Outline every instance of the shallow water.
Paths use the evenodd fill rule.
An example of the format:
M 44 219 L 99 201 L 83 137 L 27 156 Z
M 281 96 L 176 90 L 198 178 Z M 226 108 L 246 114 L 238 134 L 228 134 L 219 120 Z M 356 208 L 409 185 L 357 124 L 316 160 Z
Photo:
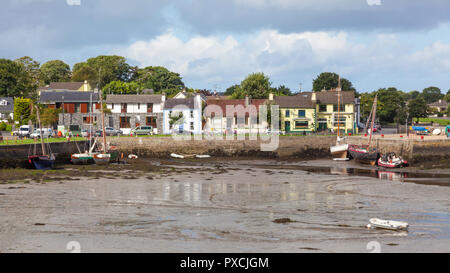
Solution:
M 449 200 L 450 188 L 433 183 L 445 177 L 432 177 L 433 184 L 406 183 L 411 177 L 410 173 L 387 174 L 382 171 L 351 165 L 338 165 L 325 161 L 297 162 L 282 162 L 273 160 L 207 161 L 185 161 L 170 160 L 164 161 L 145 161 L 139 164 L 174 167 L 173 171 L 165 175 L 152 173 L 152 179 L 147 179 L 148 173 L 140 173 L 134 170 L 136 177 L 132 179 L 83 177 L 78 180 L 66 180 L 44 184 L 32 183 L 17 187 L 0 184 L 0 252 L 68 252 L 65 245 L 73 240 L 80 243 L 82 252 L 318 252 L 367 252 L 367 244 L 372 241 L 380 242 L 383 252 L 448 252 L 450 244 L 450 223 Z M 365 227 L 369 219 L 374 217 L 408 222 L 410 226 L 409 233 L 383 230 L 369 230 Z M 420 174 L 413 174 L 414 179 L 428 178 Z M 126 167 L 117 174 L 126 173 Z M 290 221 L 275 221 L 285 218 Z

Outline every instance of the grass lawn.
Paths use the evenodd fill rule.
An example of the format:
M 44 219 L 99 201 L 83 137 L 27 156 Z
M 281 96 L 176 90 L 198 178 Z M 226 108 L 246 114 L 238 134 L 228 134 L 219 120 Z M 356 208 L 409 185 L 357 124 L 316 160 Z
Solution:
M 33 139 L 18 139 L 16 140 L 6 140 L 0 141 L 0 145 L 14 145 L 31 144 L 35 143 L 35 140 Z M 66 138 L 50 138 L 48 139 L 44 139 L 44 142 L 47 143 L 65 142 L 67 141 Z M 70 139 L 72 140 L 70 141 L 82 141 L 86 139 L 82 137 L 74 137 Z M 40 142 L 39 138 L 38 140 L 37 138 L 36 143 L 39 144 Z
M 437 123 L 442 126 L 450 125 L 450 119 L 431 118 L 419 118 L 419 122 L 433 123 Z

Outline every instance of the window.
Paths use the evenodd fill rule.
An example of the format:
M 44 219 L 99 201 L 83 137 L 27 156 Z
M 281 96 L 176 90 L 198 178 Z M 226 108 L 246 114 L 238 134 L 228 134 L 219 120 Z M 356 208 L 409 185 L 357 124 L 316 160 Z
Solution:
M 308 128 L 308 121 L 296 121 L 295 124 L 295 128 L 298 129 L 304 129 Z
M 194 122 L 190 122 L 190 129 L 193 130 L 194 130 Z
M 301 117 L 305 117 L 305 110 L 298 110 L 298 116 Z
M 191 109 L 190 113 L 190 117 L 193 118 L 194 118 L 194 113 Z
M 142 104 L 138 103 L 138 110 L 140 110 L 140 105 Z
M 337 115 L 334 117 L 333 124 L 336 128 L 338 126 L 338 122 L 340 127 L 345 127 L 346 123 L 346 118 L 345 116 L 341 116 L 339 120 L 341 121 L 339 123 L 338 121 L 338 119 Z
M 120 117 L 120 128 L 131 128 L 130 117 Z
M 319 112 L 327 112 L 327 105 L 319 105 Z
M 290 117 L 290 110 L 286 110 L 285 113 L 285 117 Z
M 340 105 L 340 109 L 339 109 L 338 109 L 338 105 L 336 104 L 334 105 L 333 106 L 333 112 L 338 112 L 338 110 L 340 110 L 341 112 L 345 112 L 345 107 L 344 105 Z
M 147 111 L 148 113 L 152 113 L 153 111 L 153 104 L 151 103 L 147 103 Z
M 91 123 L 91 119 L 93 118 L 87 117 L 83 117 L 83 123 L 86 124 L 90 124 Z
M 75 113 L 80 113 L 81 111 L 81 107 L 79 103 L 76 103 L 75 106 Z

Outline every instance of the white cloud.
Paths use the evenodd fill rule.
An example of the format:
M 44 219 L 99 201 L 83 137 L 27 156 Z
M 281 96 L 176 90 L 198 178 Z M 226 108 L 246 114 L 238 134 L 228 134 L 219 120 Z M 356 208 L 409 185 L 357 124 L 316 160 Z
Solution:
M 307 75 L 311 78 L 324 71 L 331 71 L 339 73 L 352 80 L 355 84 L 366 79 L 383 78 L 389 83 L 401 77 L 407 78 L 415 74 L 425 73 L 442 73 L 450 68 L 450 44 L 436 43 L 420 50 L 413 51 L 407 43 L 399 41 L 394 34 L 379 34 L 369 43 L 358 43 L 349 41 L 349 33 L 343 32 L 310 32 L 283 34 L 273 30 L 264 30 L 238 39 L 230 35 L 226 37 L 208 36 L 196 36 L 184 41 L 169 30 L 165 33 L 148 41 L 138 41 L 125 48 L 114 52 L 137 62 L 142 66 L 151 66 L 161 65 L 181 74 L 187 82 L 195 82 L 205 85 L 194 87 L 203 88 L 210 88 L 210 82 L 220 83 L 225 86 L 234 82 L 239 82 L 249 73 L 261 71 L 267 74 L 273 79 L 283 81 L 294 89 L 302 76 Z

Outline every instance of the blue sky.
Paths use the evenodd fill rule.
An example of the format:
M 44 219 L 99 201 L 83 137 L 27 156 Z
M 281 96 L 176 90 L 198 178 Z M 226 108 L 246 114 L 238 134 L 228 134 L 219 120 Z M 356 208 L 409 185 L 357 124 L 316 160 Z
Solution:
M 118 54 L 126 57 L 129 63 L 137 66 L 161 65 L 181 74 L 189 87 L 224 90 L 231 85 L 239 82 L 252 72 L 265 72 L 276 86 L 283 84 L 298 92 L 300 82 L 303 90 L 310 90 L 313 78 L 325 71 L 336 72 L 349 79 L 360 92 L 370 91 L 383 87 L 394 86 L 405 91 L 420 90 L 431 85 L 440 87 L 445 92 L 450 89 L 450 1 L 445 0 L 210 0 L 18 0 L 2 0 L 0 15 L 0 57 L 13 59 L 27 55 L 43 63 L 53 59 L 60 59 L 71 65 L 101 54 Z

